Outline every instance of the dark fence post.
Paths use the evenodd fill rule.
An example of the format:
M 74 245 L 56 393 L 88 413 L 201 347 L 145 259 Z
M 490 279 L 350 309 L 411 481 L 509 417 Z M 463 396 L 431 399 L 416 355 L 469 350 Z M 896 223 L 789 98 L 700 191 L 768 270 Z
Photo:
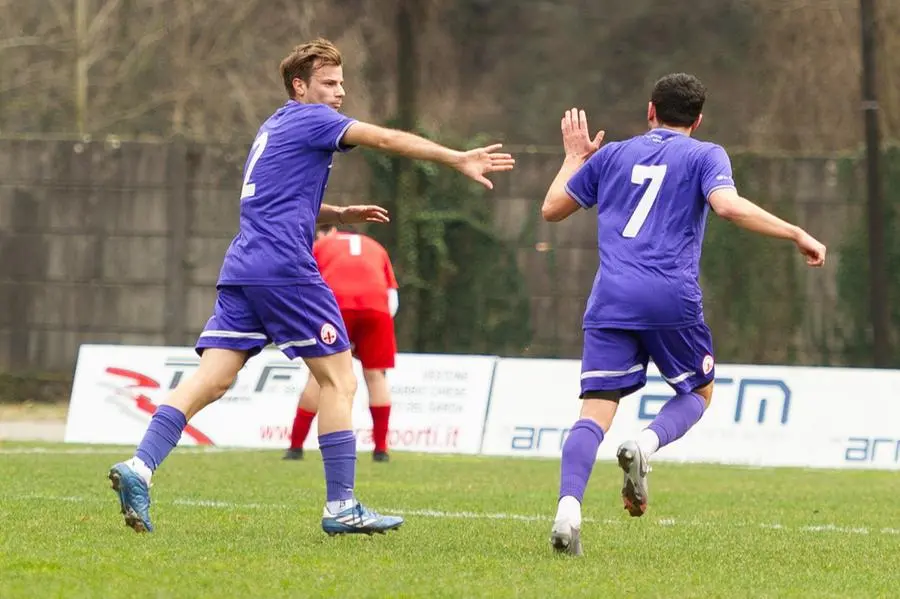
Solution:
M 189 273 L 187 260 L 190 211 L 189 203 L 190 193 L 188 185 L 187 145 L 183 137 L 177 137 L 167 144 L 167 208 L 168 238 L 166 276 L 165 340 L 167 344 L 180 346 L 185 343 L 187 289 Z
M 885 241 L 884 208 L 880 170 L 880 151 L 879 112 L 876 91 L 876 75 L 877 23 L 875 11 L 875 0 L 860 0 L 862 72 L 862 94 L 865 130 L 869 241 L 869 284 L 871 319 L 873 330 L 873 362 L 875 367 L 886 367 L 890 362 L 890 305 L 888 295 L 888 273 Z

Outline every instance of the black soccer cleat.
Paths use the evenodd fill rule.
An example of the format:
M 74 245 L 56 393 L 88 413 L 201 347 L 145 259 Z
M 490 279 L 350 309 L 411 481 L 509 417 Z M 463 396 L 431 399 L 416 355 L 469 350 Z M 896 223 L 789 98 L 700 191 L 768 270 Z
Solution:
M 289 448 L 285 453 L 282 459 L 287 460 L 303 460 L 303 448 Z

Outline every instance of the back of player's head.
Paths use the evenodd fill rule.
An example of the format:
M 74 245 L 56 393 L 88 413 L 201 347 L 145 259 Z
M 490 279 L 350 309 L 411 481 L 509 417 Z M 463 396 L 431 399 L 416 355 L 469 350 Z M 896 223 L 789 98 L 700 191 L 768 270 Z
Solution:
M 671 126 L 688 127 L 692 125 L 701 114 L 706 97 L 706 89 L 699 79 L 692 75 L 684 73 L 674 73 L 662 77 L 655 83 L 651 97 L 651 101 L 655 108 L 657 120 L 662 124 Z
M 340 232 L 348 234 L 358 234 L 359 232 L 355 226 L 351 224 L 342 224 L 338 225 L 332 224 L 321 224 L 316 226 L 316 238 L 318 238 Z
M 319 38 L 312 41 L 296 46 L 288 56 L 283 59 L 280 65 L 280 71 L 285 88 L 290 98 L 294 95 L 293 80 L 299 78 L 308 84 L 313 71 L 322 66 L 342 66 L 342 57 L 340 52 L 334 44 L 325 38 Z

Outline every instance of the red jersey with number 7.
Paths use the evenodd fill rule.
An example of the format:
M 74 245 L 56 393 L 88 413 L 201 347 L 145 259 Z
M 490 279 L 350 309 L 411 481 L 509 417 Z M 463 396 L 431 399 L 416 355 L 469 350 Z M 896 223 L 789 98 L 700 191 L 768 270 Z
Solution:
M 390 314 L 388 302 L 388 289 L 397 289 L 398 286 L 389 256 L 384 247 L 373 239 L 364 235 L 339 232 L 335 232 L 319 238 L 313 243 L 313 254 L 326 284 L 333 290 L 341 311 L 354 310 L 369 310 Z

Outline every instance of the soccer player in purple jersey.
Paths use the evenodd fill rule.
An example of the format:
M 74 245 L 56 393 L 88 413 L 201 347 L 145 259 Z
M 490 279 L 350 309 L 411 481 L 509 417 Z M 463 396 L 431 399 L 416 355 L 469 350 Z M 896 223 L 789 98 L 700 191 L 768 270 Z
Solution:
M 465 151 L 455 151 L 415 135 L 360 122 L 338 113 L 345 96 L 341 54 L 330 41 L 319 39 L 296 47 L 281 63 L 280 72 L 289 98 L 259 129 L 246 161 L 241 189 L 239 230 L 226 253 L 217 286 L 218 295 L 213 313 L 195 346 L 201 358 L 198 370 L 175 389 L 155 413 L 133 459 L 113 465 L 109 475 L 127 524 L 137 532 L 152 531 L 149 489 L 152 474 L 178 442 L 187 423 L 199 411 L 223 396 L 245 363 L 271 341 L 290 359 L 302 359 L 320 385 L 318 431 L 326 484 L 326 503 L 321 524 L 327 534 L 384 532 L 401 526 L 403 518 L 378 515 L 357 501 L 354 494 L 356 447 L 350 411 L 356 387 L 347 333 L 333 293 L 323 281 L 312 253 L 316 225 L 389 221 L 386 210 L 370 205 L 339 207 L 322 204 L 334 152 L 363 146 L 449 166 L 491 189 L 488 173 L 511 170 L 515 162 L 509 154 L 498 152 L 501 144 Z
M 701 123 L 706 90 L 698 79 L 688 74 L 670 74 L 656 82 L 647 111 L 649 133 L 600 147 L 602 131 L 591 140 L 584 111 L 568 110 L 561 124 L 566 158 L 548 191 L 541 210 L 545 221 L 559 222 L 583 208 L 597 207 L 600 262 L 584 315 L 580 418 L 571 428 L 562 450 L 559 500 L 550 544 L 559 552 L 581 556 L 581 502 L 601 443 L 614 418 L 620 399 L 646 385 L 647 362 L 651 357 L 675 394 L 636 440 L 623 443 L 617 450 L 618 464 L 625 474 L 621 498 L 632 517 L 646 513 L 648 498 L 648 460 L 660 448 L 682 437 L 701 417 L 711 400 L 714 376 L 712 337 L 703 317 L 699 272 L 701 248 L 708 209 L 747 230 L 794 242 L 810 267 L 823 266 L 827 248 L 800 228 L 774 216 L 736 193 L 729 157 L 722 147 L 690 137 Z

